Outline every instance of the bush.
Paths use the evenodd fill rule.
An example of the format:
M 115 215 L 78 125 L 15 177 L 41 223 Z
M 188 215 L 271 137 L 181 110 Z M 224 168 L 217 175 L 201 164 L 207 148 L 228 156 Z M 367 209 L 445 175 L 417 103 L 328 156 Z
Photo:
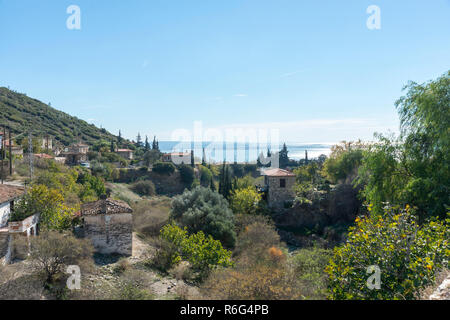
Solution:
M 385 208 L 384 215 L 373 215 L 360 219 L 356 218 L 356 226 L 350 229 L 347 243 L 341 247 L 335 248 L 333 257 L 326 269 L 329 276 L 330 299 L 413 299 L 417 297 L 421 289 L 434 281 L 435 271 L 447 266 L 450 255 L 450 230 L 443 222 L 431 221 L 419 226 L 409 207 L 397 213 L 395 209 Z M 370 290 L 366 284 L 368 277 L 366 273 L 367 267 L 377 265 L 381 271 L 381 288 L 377 290 Z
M 189 165 L 188 165 L 183 164 L 178 167 L 179 169 L 181 181 L 189 188 L 193 184 L 195 177 L 194 173 L 194 169 Z
M 302 289 L 303 295 L 310 299 L 323 299 L 326 297 L 327 283 L 328 278 L 325 272 L 325 269 L 331 257 L 331 250 L 329 250 L 318 248 L 304 248 L 306 249 L 301 249 L 295 252 L 290 262 Z
M 160 174 L 164 174 L 169 175 L 175 172 L 176 167 L 175 166 L 175 165 L 169 162 L 159 162 L 161 161 L 154 163 L 152 171 Z
M 215 239 L 220 240 L 224 246 L 233 247 L 235 243 L 236 237 L 234 229 L 234 217 L 233 212 L 229 209 L 227 200 L 219 194 L 203 187 L 197 187 L 191 191 L 187 190 L 181 195 L 174 198 L 172 205 L 171 218 L 179 222 L 182 227 L 187 227 L 188 233 L 195 233 L 201 231 L 208 235 L 210 235 Z
M 211 171 L 211 170 L 204 166 L 199 166 L 200 174 L 200 185 L 204 187 L 209 187 L 211 184 L 211 180 L 213 179 L 213 175 Z
M 240 213 L 245 214 L 257 214 L 259 211 L 259 204 L 262 199 L 261 194 L 253 187 L 248 187 L 244 189 L 233 190 L 230 199 L 230 206 L 234 213 L 236 214 Z
M 152 196 L 156 194 L 155 187 L 155 186 L 152 181 L 146 180 L 142 180 L 144 181 L 139 181 L 135 183 L 131 186 L 132 191 L 142 196 Z
M 45 275 L 47 283 L 52 283 L 55 275 L 65 271 L 65 267 L 69 265 L 78 265 L 81 261 L 92 257 L 93 249 L 92 245 L 88 239 L 78 239 L 69 234 L 60 233 L 55 231 L 48 231 L 40 234 L 39 236 L 30 238 L 30 255 L 35 267 L 38 271 L 42 271 Z
M 203 278 L 209 271 L 217 266 L 227 267 L 232 265 L 231 256 L 231 252 L 224 249 L 219 241 L 214 239 L 210 236 L 206 237 L 202 231 L 194 234 L 188 235 L 187 229 L 182 229 L 172 224 L 164 226 L 161 230 L 161 235 L 162 243 L 165 243 L 165 247 L 158 253 L 159 263 L 166 262 L 165 266 L 166 270 L 178 264 L 183 259 L 189 262 L 194 271 L 198 272 L 200 276 L 199 278 Z

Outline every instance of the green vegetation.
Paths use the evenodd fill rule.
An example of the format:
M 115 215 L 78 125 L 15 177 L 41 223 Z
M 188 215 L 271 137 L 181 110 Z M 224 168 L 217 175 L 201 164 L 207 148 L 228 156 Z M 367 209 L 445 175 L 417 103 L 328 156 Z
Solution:
M 234 213 L 252 214 L 256 214 L 260 212 L 260 208 L 262 199 L 262 195 L 256 191 L 255 187 L 245 187 L 247 188 L 237 189 L 232 192 L 230 198 L 230 206 Z
M 204 278 L 211 270 L 218 266 L 227 267 L 232 266 L 231 256 L 231 252 L 223 248 L 221 242 L 213 239 L 210 235 L 207 236 L 201 231 L 197 233 L 188 234 L 187 228 L 182 229 L 174 224 L 164 226 L 161 230 L 161 238 L 168 243 L 170 250 L 167 252 L 159 253 L 170 257 L 169 258 L 169 266 L 177 265 L 182 259 L 187 260 L 190 264 L 193 270 L 199 274 L 198 279 Z
M 356 226 L 350 228 L 347 242 L 344 246 L 336 248 L 332 259 L 326 270 L 329 276 L 330 299 L 412 299 L 417 298 L 420 290 L 434 281 L 436 271 L 448 266 L 450 255 L 450 231 L 444 222 L 435 220 L 419 225 L 412 209 L 408 208 L 406 210 L 386 209 L 384 215 L 375 215 L 356 219 Z M 370 289 L 367 285 L 368 274 L 367 269 L 371 265 L 379 266 L 381 273 L 381 287 L 377 290 Z
M 212 191 L 208 188 L 201 187 L 199 186 L 192 190 L 187 190 L 181 195 L 174 198 L 172 204 L 171 218 L 177 221 L 183 227 L 187 227 L 188 233 L 195 233 L 201 231 L 208 235 L 210 235 L 215 239 L 220 240 L 225 247 L 233 247 L 235 243 L 236 237 L 234 229 L 234 217 L 232 212 L 228 206 L 228 202 L 222 196 L 217 193 Z
M 384 201 L 404 206 L 408 204 L 417 208 L 417 213 L 422 219 L 431 216 L 438 216 L 444 220 L 447 211 L 446 207 L 449 203 L 450 169 L 450 136 L 449 132 L 450 114 L 450 71 L 440 78 L 423 85 L 411 83 L 405 88 L 409 90 L 406 95 L 398 100 L 396 104 L 399 111 L 401 122 L 401 135 L 398 139 L 378 135 L 379 141 L 364 153 L 364 157 L 360 171 L 360 182 L 365 184 L 363 195 L 369 203 L 373 204 L 375 212 L 381 213 Z
M 157 161 L 153 166 L 153 172 L 155 172 L 161 174 L 169 175 L 175 172 L 176 167 L 175 166 L 175 165 L 170 162 L 165 162 Z
M 26 133 L 32 128 L 33 134 L 40 135 L 48 135 L 54 138 L 62 144 L 67 145 L 76 142 L 80 139 L 91 145 L 102 139 L 109 141 L 117 138 L 104 129 L 100 129 L 95 126 L 75 117 L 69 115 L 37 100 L 20 93 L 0 87 L 0 123 L 6 125 L 10 126 L 14 134 Z

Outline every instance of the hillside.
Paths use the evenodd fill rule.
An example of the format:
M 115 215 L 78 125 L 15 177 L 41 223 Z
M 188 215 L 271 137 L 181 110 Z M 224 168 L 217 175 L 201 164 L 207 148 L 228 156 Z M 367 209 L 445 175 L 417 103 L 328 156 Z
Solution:
M 81 140 L 89 144 L 93 144 L 100 139 L 110 140 L 116 137 L 104 129 L 97 128 L 96 126 L 61 111 L 57 110 L 38 100 L 29 97 L 25 95 L 0 86 L 0 126 L 6 125 L 11 127 L 12 131 L 15 135 L 32 130 L 34 136 L 43 136 L 47 134 L 65 145 Z

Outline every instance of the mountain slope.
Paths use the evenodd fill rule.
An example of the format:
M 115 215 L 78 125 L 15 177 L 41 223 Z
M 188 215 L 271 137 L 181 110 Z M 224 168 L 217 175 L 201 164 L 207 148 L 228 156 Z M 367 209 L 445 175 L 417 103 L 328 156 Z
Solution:
M 110 140 L 117 138 L 104 129 L 97 128 L 95 125 L 90 124 L 85 121 L 53 108 L 37 100 L 0 86 L 0 126 L 6 125 L 10 126 L 14 135 L 27 132 L 31 129 L 34 136 L 43 136 L 47 135 L 66 145 L 75 142 L 82 141 L 91 145 L 100 139 Z

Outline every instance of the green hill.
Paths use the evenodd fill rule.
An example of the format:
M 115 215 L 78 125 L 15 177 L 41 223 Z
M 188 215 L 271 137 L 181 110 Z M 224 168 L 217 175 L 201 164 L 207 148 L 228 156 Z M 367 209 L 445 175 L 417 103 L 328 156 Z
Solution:
M 96 126 L 61 111 L 57 110 L 42 102 L 6 88 L 0 86 L 0 125 L 10 126 L 14 135 L 29 132 L 31 129 L 34 136 L 43 136 L 48 135 L 58 141 L 65 145 L 80 141 L 80 140 L 90 145 L 101 139 L 109 140 L 117 138 L 104 129 L 97 128 Z

